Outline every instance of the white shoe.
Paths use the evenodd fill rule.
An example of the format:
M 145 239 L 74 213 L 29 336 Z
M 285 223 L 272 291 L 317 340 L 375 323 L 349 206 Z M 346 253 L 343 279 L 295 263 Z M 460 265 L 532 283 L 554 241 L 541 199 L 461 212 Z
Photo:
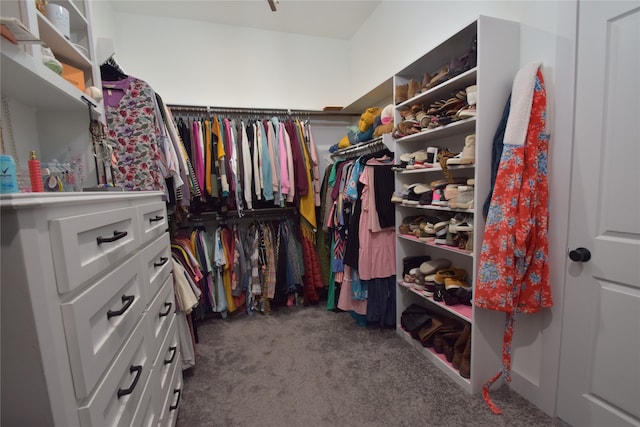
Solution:
M 462 209 L 472 209 L 474 200 L 474 186 L 458 186 L 458 194 L 453 205 L 449 203 L 449 207 L 453 208 Z
M 465 137 L 465 145 L 461 153 L 447 160 L 447 165 L 456 165 L 471 164 L 475 162 L 475 134 L 472 134 Z

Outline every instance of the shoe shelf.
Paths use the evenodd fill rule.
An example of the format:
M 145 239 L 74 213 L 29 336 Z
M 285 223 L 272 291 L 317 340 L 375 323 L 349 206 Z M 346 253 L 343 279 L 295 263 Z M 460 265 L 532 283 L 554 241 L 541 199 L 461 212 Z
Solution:
M 430 303 L 438 306 L 459 318 L 472 324 L 472 307 L 462 304 L 452 305 L 448 305 L 443 301 L 436 301 L 433 297 L 426 294 L 426 291 L 416 288 L 410 283 L 406 283 L 401 280 L 398 280 L 398 285 L 421 297 Z
M 399 335 L 426 358 L 436 365 L 450 378 L 467 392 L 471 392 L 471 381 L 460 376 L 459 371 L 453 367 L 451 363 L 447 361 L 445 355 L 436 353 L 432 348 L 427 347 L 423 347 L 421 343 L 417 340 L 413 339 L 409 333 L 400 327 L 399 328 Z
M 464 133 L 472 133 L 475 131 L 476 121 L 476 117 L 472 117 L 461 120 L 450 123 L 450 124 L 423 131 L 397 139 L 396 140 L 396 144 L 413 143 L 429 141 L 448 137 Z
M 401 234 L 397 234 L 397 237 L 401 239 L 425 245 L 430 247 L 434 247 L 446 251 L 461 254 L 466 256 L 473 257 L 473 253 L 465 250 L 450 246 L 441 244 L 437 244 L 429 242 L 422 241 L 417 237 L 409 235 Z
M 475 84 L 476 80 L 477 68 L 473 68 L 434 87 L 418 94 L 411 98 L 397 105 L 396 108 L 418 104 L 430 104 L 431 102 L 450 97 L 452 92 Z
M 475 86 L 474 97 L 467 96 L 466 105 L 472 99 L 475 103 L 477 115 L 395 139 L 396 156 L 432 146 L 447 150 L 451 153 L 461 153 L 465 146 L 467 136 L 475 134 L 475 159 L 473 164 L 447 166 L 452 178 L 474 179 L 474 209 L 461 209 L 445 206 L 408 204 L 398 201 L 395 214 L 397 225 L 402 223 L 409 208 L 422 210 L 412 210 L 412 215 L 437 215 L 446 212 L 461 213 L 472 219 L 473 231 L 469 235 L 472 239 L 467 250 L 419 238 L 415 235 L 396 232 L 396 268 L 402 272 L 404 258 L 424 255 L 447 259 L 469 273 L 468 283 L 477 284 L 478 258 L 483 243 L 484 223 L 480 207 L 488 191 L 491 172 L 491 152 L 494 135 L 503 113 L 504 106 L 512 89 L 513 80 L 519 68 L 520 24 L 486 16 L 480 16 L 446 38 L 438 45 L 393 75 L 394 100 L 399 99 L 405 86 L 415 86 L 416 81 L 424 87 L 423 81 L 453 69 L 452 77 L 395 105 L 394 118 L 400 124 L 408 107 L 416 117 L 420 106 L 428 109 L 431 105 L 453 97 L 457 97 L 470 86 Z M 443 301 L 437 301 L 409 283 L 400 282 L 396 288 L 397 333 L 444 372 L 467 392 L 481 393 L 486 374 L 500 364 L 500 354 L 488 351 L 491 346 L 487 339 L 487 329 L 495 327 L 482 312 L 462 304 L 449 306 Z M 471 325 L 471 380 L 461 377 L 444 356 L 424 347 L 400 327 L 401 313 L 412 304 L 420 304 L 451 315 Z M 401 195 L 409 183 L 428 184 L 444 173 L 437 160 L 431 167 L 416 169 L 394 168 L 394 192 Z M 476 60 L 464 64 L 471 69 L 456 74 L 456 63 L 472 53 Z
M 413 169 L 395 168 L 396 173 L 400 175 L 404 175 L 420 173 L 435 172 L 442 172 L 443 170 L 439 165 L 437 166 L 429 167 Z M 449 171 L 470 169 L 474 169 L 474 164 L 468 164 L 470 165 L 448 166 Z
M 472 214 L 476 213 L 474 209 L 463 209 L 451 208 L 442 206 L 430 205 L 413 205 L 401 204 L 401 206 L 406 207 L 421 209 L 440 211 L 455 212 L 459 212 Z

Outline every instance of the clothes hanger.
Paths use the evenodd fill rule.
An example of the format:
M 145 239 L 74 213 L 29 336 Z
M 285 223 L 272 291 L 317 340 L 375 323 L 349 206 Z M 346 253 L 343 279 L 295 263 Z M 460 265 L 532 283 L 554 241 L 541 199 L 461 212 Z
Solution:
M 111 56 L 102 64 L 100 66 L 101 77 L 102 81 L 119 81 L 129 77 L 122 69 L 113 58 L 113 56 Z

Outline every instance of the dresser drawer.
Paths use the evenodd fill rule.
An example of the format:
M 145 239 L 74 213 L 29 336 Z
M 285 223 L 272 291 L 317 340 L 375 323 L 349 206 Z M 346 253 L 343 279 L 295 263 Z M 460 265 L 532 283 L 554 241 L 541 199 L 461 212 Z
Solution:
M 104 378 L 99 385 L 95 393 L 87 403 L 78 409 L 81 426 L 126 426 L 130 424 L 143 394 L 143 389 L 150 376 L 153 359 L 149 354 L 145 324 L 139 323 Z
M 168 223 L 166 211 L 166 206 L 165 202 L 155 202 L 138 206 L 137 208 L 141 234 L 143 243 L 148 242 L 164 233 L 168 231 Z
M 142 393 L 142 397 L 139 402 L 130 425 L 130 427 L 157 427 L 159 420 L 160 403 L 159 403 L 157 398 L 158 394 L 156 389 L 157 383 L 156 374 L 154 370 L 152 369 L 147 382 Z
M 51 244 L 54 262 L 56 280 L 59 294 L 70 291 L 77 287 L 131 253 L 140 245 L 141 241 L 138 236 L 137 213 L 136 208 L 123 208 L 82 215 L 80 215 L 51 220 L 49 224 Z
M 142 281 L 139 254 L 136 255 L 89 287 L 73 299 L 61 305 L 66 338 L 76 397 L 80 400 L 88 395 L 138 322 L 145 308 L 142 292 Z
M 173 267 L 171 255 L 170 241 L 168 232 L 163 234 L 141 252 L 142 259 L 144 279 L 145 301 L 145 305 L 150 303 L 166 280 L 171 274 Z
M 180 359 L 174 368 L 171 378 L 169 389 L 164 401 L 160 414 L 160 426 L 167 427 L 174 427 L 176 423 L 179 408 L 183 385 L 182 366 L 181 362 Z
M 175 367 L 181 359 L 178 333 L 177 332 L 177 323 L 174 318 L 171 324 L 167 335 L 158 353 L 153 366 L 155 374 L 158 375 L 158 380 L 157 391 L 163 396 L 167 395 L 172 379 L 173 371 Z
M 150 305 L 147 311 L 151 336 L 150 346 L 150 350 L 155 357 L 166 335 L 170 325 L 175 317 L 175 307 L 173 283 L 172 275 L 166 280 L 158 294 Z

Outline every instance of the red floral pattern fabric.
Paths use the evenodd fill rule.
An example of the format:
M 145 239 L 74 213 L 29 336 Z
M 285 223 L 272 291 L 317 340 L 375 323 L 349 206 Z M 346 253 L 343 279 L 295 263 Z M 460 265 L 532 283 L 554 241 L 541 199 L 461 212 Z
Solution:
M 510 383 L 511 358 L 515 313 L 534 313 L 553 305 L 549 281 L 548 252 L 548 148 L 549 136 L 546 132 L 546 95 L 542 73 L 539 68 L 536 74 L 531 109 L 524 145 L 515 145 L 505 141 L 488 214 L 480 256 L 478 278 L 474 292 L 474 303 L 477 307 L 506 312 L 502 354 L 502 369 L 484 384 L 482 392 L 484 400 L 495 414 L 502 414 L 501 410 L 490 400 L 489 389 L 500 377 Z
M 548 252 L 548 196 L 547 157 L 549 136 L 546 132 L 546 96 L 542 74 L 538 69 L 526 141 L 523 146 L 505 144 L 497 174 L 493 196 L 490 204 L 479 263 L 480 267 L 475 289 L 474 304 L 479 307 L 506 312 L 535 313 L 542 308 L 553 306 L 549 283 Z

